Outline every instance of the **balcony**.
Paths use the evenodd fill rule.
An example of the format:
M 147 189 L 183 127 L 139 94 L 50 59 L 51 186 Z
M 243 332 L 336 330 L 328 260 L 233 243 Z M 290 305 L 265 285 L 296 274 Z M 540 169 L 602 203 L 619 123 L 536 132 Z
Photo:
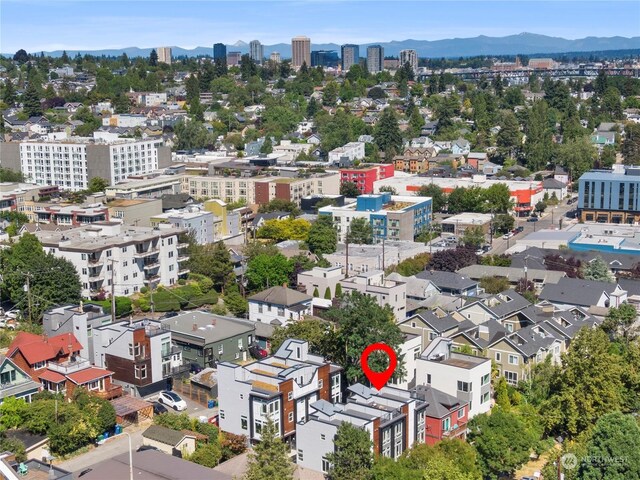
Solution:
M 89 256 L 88 259 L 88 263 L 91 265 L 100 265 L 104 264 L 104 260 L 102 260 L 100 256 Z
M 62 362 L 48 362 L 47 368 L 51 370 L 59 373 L 65 376 L 78 371 L 88 369 L 86 368 L 91 368 L 91 362 L 88 360 L 81 357 L 75 357 L 75 360 L 70 359 L 66 361 Z
M 178 243 L 177 245 L 177 249 L 183 249 L 188 247 L 190 245 L 187 243 Z
M 179 255 L 177 259 L 178 262 L 183 262 L 189 260 L 190 257 L 185 255 Z
M 186 275 L 191 272 L 190 271 L 189 269 L 182 269 L 178 271 L 178 274 L 179 276 Z
M 150 248 L 147 250 L 140 250 L 136 249 L 136 253 L 134 255 L 135 258 L 145 258 L 159 253 L 159 248 L 155 247 L 156 248 Z
M 144 280 L 143 282 L 146 284 L 156 283 L 160 281 L 160 275 L 148 275 Z
M 144 270 L 151 270 L 156 269 L 160 267 L 160 262 L 157 260 L 152 260 L 154 261 L 146 262 L 145 263 L 143 267 Z

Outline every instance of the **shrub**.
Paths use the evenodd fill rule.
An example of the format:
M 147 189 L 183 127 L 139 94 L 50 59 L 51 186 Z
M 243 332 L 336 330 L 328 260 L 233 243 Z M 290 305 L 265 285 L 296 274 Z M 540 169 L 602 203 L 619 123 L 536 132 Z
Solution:
M 140 288 L 140 293 L 142 294 L 146 294 L 149 290 L 149 288 L 144 286 Z

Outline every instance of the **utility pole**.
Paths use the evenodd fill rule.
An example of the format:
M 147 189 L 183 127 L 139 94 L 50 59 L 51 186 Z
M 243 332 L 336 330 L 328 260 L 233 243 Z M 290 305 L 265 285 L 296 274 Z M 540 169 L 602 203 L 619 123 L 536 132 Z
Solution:
M 110 258 L 106 261 L 111 264 L 111 318 L 113 324 L 116 320 L 116 309 L 115 286 L 115 266 L 116 260 Z
M 26 279 L 26 288 L 27 292 L 28 308 L 28 318 L 30 324 L 32 321 L 32 298 L 30 286 L 31 273 L 27 272 L 25 273 Z
M 151 281 L 149 285 L 150 301 L 151 317 L 153 320 L 155 312 L 155 307 L 153 297 L 153 281 Z
M 383 236 L 382 241 L 382 270 L 384 273 L 385 269 L 385 239 Z

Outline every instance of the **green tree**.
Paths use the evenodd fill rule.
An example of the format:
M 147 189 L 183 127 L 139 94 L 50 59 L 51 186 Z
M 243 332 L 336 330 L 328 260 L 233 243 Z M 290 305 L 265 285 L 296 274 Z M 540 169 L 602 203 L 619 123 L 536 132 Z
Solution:
M 471 226 L 466 228 L 463 235 L 461 239 L 463 244 L 467 247 L 477 248 L 485 242 L 485 235 L 482 227 L 478 226 Z
M 297 240 L 306 241 L 308 238 L 309 232 L 311 225 L 308 221 L 300 218 L 287 218 L 282 220 L 272 219 L 265 221 L 263 225 L 258 230 L 256 235 L 260 238 L 264 238 L 273 240 L 277 242 L 288 240 Z
M 607 88 L 607 89 L 602 97 L 600 104 L 600 111 L 610 119 L 614 120 L 622 118 L 622 105 L 620 91 L 612 86 Z
M 543 100 L 535 102 L 529 112 L 526 127 L 527 138 L 524 147 L 527 168 L 533 172 L 543 169 L 551 159 L 552 149 L 552 133 L 549 122 L 549 112 L 547 103 Z
M 104 192 L 109 185 L 108 181 L 100 177 L 94 177 L 89 180 L 88 189 L 91 193 L 95 193 Z
M 326 318 L 336 323 L 337 329 L 337 337 L 334 343 L 336 353 L 334 360 L 344 368 L 347 379 L 350 383 L 359 382 L 366 382 L 360 363 L 360 357 L 365 348 L 373 343 L 384 342 L 395 350 L 398 358 L 398 365 L 394 374 L 396 378 L 402 378 L 405 374 L 403 356 L 400 351 L 400 346 L 403 342 L 403 335 L 396 323 L 393 310 L 389 305 L 379 306 L 372 297 L 355 291 L 340 297 L 337 306 L 333 306 L 326 312 Z M 388 357 L 381 352 L 374 352 L 369 358 L 369 367 L 376 371 L 381 371 L 388 367 Z
M 347 234 L 347 242 L 354 244 L 373 244 L 373 228 L 367 219 L 363 218 L 354 218 L 350 224 Z
M 335 451 L 328 454 L 327 459 L 332 465 L 328 475 L 330 480 L 368 480 L 373 463 L 372 443 L 367 431 L 352 424 L 347 422 L 342 422 L 338 428 L 334 441 Z
M 520 126 L 516 117 L 512 112 L 508 112 L 503 115 L 500 125 L 501 128 L 497 136 L 496 141 L 497 146 L 507 155 L 514 158 L 516 150 L 522 145 L 522 135 L 520 131 Z
M 317 220 L 312 224 L 309 233 L 307 243 L 310 251 L 315 254 L 328 254 L 336 251 L 337 243 L 337 231 L 333 223 L 333 219 L 331 215 L 322 215 L 324 214 L 318 216 Z
M 541 404 L 540 411 L 547 431 L 571 436 L 575 436 L 592 425 L 604 414 L 621 409 L 623 402 L 623 382 L 622 377 L 624 372 L 620 359 L 609 352 L 610 344 L 606 334 L 600 329 L 583 328 L 574 338 L 568 351 L 562 358 L 562 369 L 555 372 L 551 381 L 550 396 Z
M 402 146 L 402 137 L 395 112 L 391 107 L 387 107 L 383 112 L 378 122 L 375 127 L 374 134 L 375 141 L 379 149 L 385 152 L 386 158 L 389 159 L 399 152 Z
M 231 261 L 230 253 L 222 241 L 211 244 L 207 244 L 201 245 L 197 244 L 190 238 L 188 251 L 189 255 L 189 270 L 193 273 L 203 275 L 211 279 L 215 288 L 219 291 L 223 291 L 225 287 L 234 281 L 233 265 Z
M 503 183 L 497 183 L 482 191 L 486 204 L 483 210 L 499 213 L 506 213 L 512 208 L 513 204 L 511 200 L 511 195 L 508 186 Z
M 11 107 L 15 104 L 16 100 L 16 94 L 14 85 L 10 78 L 6 78 L 4 84 L 2 92 L 2 101 Z
M 640 163 L 640 124 L 632 123 L 628 123 L 625 127 L 625 138 L 622 144 L 621 151 L 624 159 L 624 163 L 628 165 L 636 165 Z
M 416 194 L 418 196 L 424 196 L 432 198 L 432 212 L 441 212 L 446 205 L 447 201 L 447 198 L 442 189 L 438 185 L 434 184 L 428 184 L 420 187 Z
M 503 475 L 510 475 L 528 460 L 531 451 L 539 438 L 534 430 L 528 427 L 521 417 L 515 413 L 504 409 L 498 406 L 493 408 L 490 415 L 484 414 L 475 416 L 469 424 L 469 440 L 476 449 L 483 475 L 494 478 Z
M 508 410 L 511 406 L 508 389 L 508 387 L 505 379 L 502 375 L 498 380 L 497 384 L 495 388 L 496 405 L 504 409 Z M 494 293 L 499 293 L 498 291 Z
M 209 468 L 213 468 L 217 466 L 222 456 L 222 452 L 219 444 L 215 443 L 208 443 L 204 444 L 199 444 L 196 449 L 188 458 L 189 461 Z
M 617 307 L 611 307 L 601 327 L 610 335 L 614 338 L 621 337 L 625 339 L 631 339 L 635 337 L 637 333 L 637 330 L 634 325 L 638 318 L 638 313 L 634 305 L 625 303 Z
M 152 67 L 156 67 L 158 64 L 158 55 L 155 49 L 152 49 L 150 53 L 149 60 L 149 65 Z
M 39 91 L 35 83 L 29 83 L 22 97 L 23 106 L 23 110 L 25 114 L 29 117 L 42 115 L 43 112 L 40 95 Z
M 338 84 L 334 81 L 329 81 L 324 87 L 322 93 L 322 101 L 324 106 L 330 107 L 334 107 L 338 98 L 339 88 Z
M 24 49 L 20 49 L 13 55 L 13 60 L 19 64 L 23 64 L 27 62 L 29 60 L 29 56 L 25 50 Z
M 515 219 L 509 214 L 499 214 L 501 215 L 496 215 L 493 221 L 493 227 L 496 233 L 502 234 L 510 231 L 514 229 L 515 223 Z
M 273 146 L 272 144 L 271 137 L 267 135 L 260 149 L 260 153 L 267 154 L 269 154 L 273 152 Z
M 496 294 L 504 291 L 509 289 L 510 285 L 508 279 L 503 277 L 487 276 L 480 279 L 480 286 L 489 294 Z
M 614 479 L 636 480 L 640 479 L 640 428 L 636 419 L 630 415 L 624 415 L 619 412 L 613 412 L 605 415 L 598 420 L 591 438 L 586 445 L 588 461 L 582 462 L 580 466 L 580 478 L 585 480 Z
M 283 255 L 279 253 L 271 256 L 265 255 L 260 255 L 248 261 L 247 268 L 246 277 L 249 289 L 255 291 L 259 291 L 263 289 L 280 285 L 287 284 L 292 268 L 291 262 Z
M 329 300 L 331 300 L 331 292 L 330 287 L 325 288 L 324 299 Z
M 580 138 L 569 140 L 561 145 L 559 149 L 558 158 L 561 164 L 569 170 L 572 178 L 578 178 L 584 173 L 594 167 L 594 164 L 597 159 L 597 151 L 590 142 L 588 138 L 585 136 Z
M 187 103 L 191 104 L 194 100 L 200 96 L 200 87 L 198 78 L 196 74 L 191 74 L 187 79 L 185 83 L 186 97 Z
M 311 352 L 325 356 L 331 356 L 333 352 L 333 347 L 332 343 L 335 335 L 330 323 L 319 319 L 312 318 L 303 320 L 296 322 L 291 322 L 285 327 L 276 326 L 271 339 L 271 348 L 273 352 L 277 351 L 284 341 L 290 338 L 294 338 L 307 341 Z
M 611 168 L 616 162 L 616 151 L 615 146 L 611 145 L 606 145 L 602 150 L 600 156 L 600 167 L 605 168 Z
M 582 275 L 584 279 L 597 281 L 608 282 L 613 282 L 614 278 L 610 271 L 606 262 L 599 256 L 590 261 L 583 264 Z
M 290 213 L 295 216 L 299 214 L 300 210 L 298 206 L 295 202 L 277 198 L 272 200 L 265 204 L 261 204 L 259 208 L 259 213 L 280 212 L 286 212 Z
M 176 145 L 176 149 L 183 149 L 187 150 L 194 149 L 200 149 L 214 143 L 207 130 L 201 122 L 196 120 L 193 120 L 185 123 L 181 121 L 174 126 L 174 132 L 177 138 Z
M 261 441 L 257 444 L 249 455 L 247 470 L 243 480 L 286 480 L 293 479 L 294 466 L 289 457 L 289 448 L 282 440 L 279 436 L 276 425 L 272 419 L 269 417 L 261 432 Z
M 228 287 L 226 288 L 225 293 L 223 298 L 225 307 L 234 315 L 240 317 L 244 315 L 248 310 L 248 303 L 246 299 L 241 295 L 237 284 L 233 283 Z
M 356 183 L 347 181 L 341 183 L 340 188 L 340 194 L 346 197 L 350 198 L 354 198 L 360 195 L 361 193 Z

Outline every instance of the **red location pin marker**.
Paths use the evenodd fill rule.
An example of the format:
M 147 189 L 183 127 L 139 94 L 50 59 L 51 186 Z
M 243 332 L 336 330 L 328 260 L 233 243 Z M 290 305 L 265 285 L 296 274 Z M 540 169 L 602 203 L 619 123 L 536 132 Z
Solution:
M 361 356 L 361 367 L 364 373 L 374 387 L 378 390 L 384 387 L 393 374 L 397 365 L 397 359 L 395 351 L 388 345 L 383 343 L 375 343 L 366 347 Z M 386 353 L 389 359 L 389 366 L 384 372 L 376 372 L 370 369 L 368 365 L 368 357 L 375 351 L 382 351 Z

